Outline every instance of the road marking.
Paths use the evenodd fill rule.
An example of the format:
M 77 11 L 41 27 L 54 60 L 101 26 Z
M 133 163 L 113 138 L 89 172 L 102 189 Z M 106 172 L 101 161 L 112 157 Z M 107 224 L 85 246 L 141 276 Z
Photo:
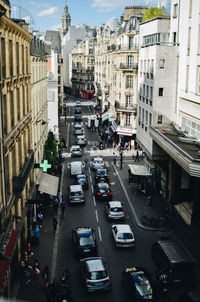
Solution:
M 94 192 L 94 190 L 92 185 L 91 184 L 91 190 L 93 194 Z
M 99 225 L 98 227 L 99 239 L 101 242 L 102 240 L 101 229 Z
M 94 195 L 93 198 L 94 206 L 96 206 L 96 201 Z
M 90 182 L 92 185 L 92 178 L 90 174 Z
M 99 222 L 98 213 L 96 208 L 95 213 L 97 222 Z

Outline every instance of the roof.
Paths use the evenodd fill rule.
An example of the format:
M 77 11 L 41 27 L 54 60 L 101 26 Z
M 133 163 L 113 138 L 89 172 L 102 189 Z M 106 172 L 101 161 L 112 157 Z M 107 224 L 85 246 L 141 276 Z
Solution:
M 112 227 L 117 227 L 117 229 L 121 232 L 131 232 L 132 234 L 132 231 L 130 225 L 126 224 L 119 224 L 117 225 L 112 225 Z
M 145 165 L 135 164 L 130 164 L 129 166 L 128 164 L 131 174 L 141 176 L 152 176 L 151 172 L 149 172 L 149 171 Z
M 110 201 L 109 204 L 111 207 L 121 207 L 121 202 L 119 201 Z

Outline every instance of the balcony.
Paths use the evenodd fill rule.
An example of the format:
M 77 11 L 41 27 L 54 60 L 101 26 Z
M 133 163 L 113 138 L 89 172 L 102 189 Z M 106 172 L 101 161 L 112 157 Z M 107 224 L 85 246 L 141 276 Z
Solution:
M 58 58 L 57 63 L 62 64 L 63 62 L 63 58 Z
M 137 105 L 135 104 L 131 105 L 129 104 L 125 105 L 120 103 L 116 101 L 115 103 L 115 107 L 116 111 L 118 111 L 131 112 L 136 113 L 137 109 Z
M 138 64 L 134 63 L 136 64 L 126 64 L 120 63 L 119 69 L 124 70 L 122 71 L 127 71 L 138 70 Z
M 111 51 L 138 51 L 139 49 L 138 45 L 133 45 L 133 46 L 125 44 L 113 45 L 115 44 L 111 45 L 110 50 Z
M 32 150 L 30 150 L 29 156 L 21 170 L 19 176 L 14 176 L 13 179 L 13 192 L 14 194 L 18 194 L 22 193 L 23 190 L 29 176 L 31 171 L 34 164 L 34 151 Z

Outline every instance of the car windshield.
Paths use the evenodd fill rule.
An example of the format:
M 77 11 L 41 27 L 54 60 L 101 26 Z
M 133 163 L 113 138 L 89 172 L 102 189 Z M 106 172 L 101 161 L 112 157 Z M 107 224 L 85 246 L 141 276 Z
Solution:
M 103 176 L 107 173 L 103 170 L 98 170 L 97 172 L 97 176 Z
M 87 236 L 82 236 L 84 237 L 80 236 L 79 239 L 79 243 L 81 247 L 90 245 L 94 245 L 94 241 L 92 235 L 91 233 L 91 235 L 86 237 Z
M 110 210 L 110 211 L 115 212 L 122 212 L 124 210 L 120 207 L 112 207 Z
M 119 233 L 118 235 L 118 239 L 125 239 L 123 240 L 128 239 L 133 239 L 133 237 L 131 233 Z
M 98 280 L 103 279 L 107 277 L 107 273 L 104 271 L 92 271 L 94 272 L 90 272 L 89 275 L 89 279 L 92 280 Z
M 153 293 L 151 285 L 148 279 L 145 275 L 143 271 L 138 271 L 140 272 L 135 272 L 131 274 L 132 277 L 135 285 L 136 291 L 136 297 L 137 299 L 141 299 L 142 296 L 145 299 L 151 299 Z
M 108 187 L 107 187 L 104 185 L 99 185 L 99 189 L 101 193 L 106 192 L 107 194 L 108 191 Z
M 83 175 L 84 176 L 78 176 L 78 180 L 81 181 L 85 181 L 86 179 L 87 178 Z
M 102 159 L 94 159 L 94 163 L 97 164 L 102 164 L 103 160 L 102 162 Z
M 73 148 L 72 151 L 80 151 L 80 148 L 76 147 L 78 148 Z

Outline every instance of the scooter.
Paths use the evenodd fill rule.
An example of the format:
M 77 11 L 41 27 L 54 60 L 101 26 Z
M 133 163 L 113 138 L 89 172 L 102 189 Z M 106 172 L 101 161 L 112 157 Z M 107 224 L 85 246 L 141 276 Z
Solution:
M 102 150 L 104 149 L 103 144 L 101 141 L 99 144 L 99 149 Z
M 156 273 L 156 276 L 158 283 L 160 293 L 164 294 L 168 293 L 168 289 L 169 283 L 168 275 L 165 273 L 160 271 L 159 273 Z

